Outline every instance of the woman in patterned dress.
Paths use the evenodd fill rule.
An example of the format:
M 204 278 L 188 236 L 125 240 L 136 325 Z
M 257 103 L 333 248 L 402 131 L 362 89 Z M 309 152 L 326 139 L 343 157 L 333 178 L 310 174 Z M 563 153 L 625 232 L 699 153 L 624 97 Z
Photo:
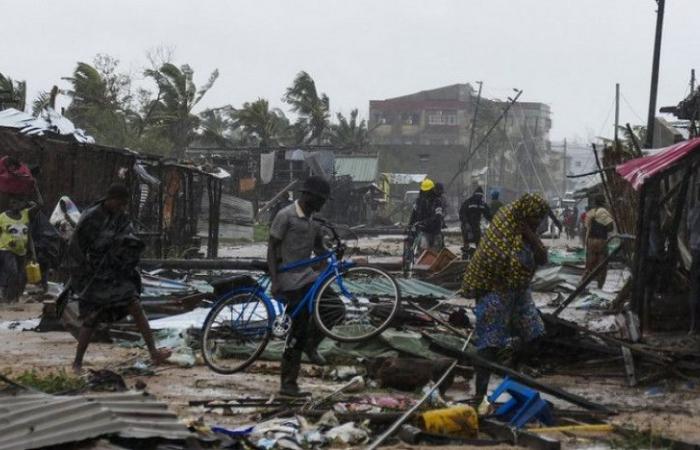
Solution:
M 512 203 L 502 207 L 494 217 L 467 268 L 462 285 L 462 295 L 476 297 L 476 346 L 479 355 L 493 362 L 506 362 L 510 353 L 515 356 L 510 363 L 516 363 L 535 347 L 536 340 L 544 334 L 544 325 L 533 302 L 529 286 L 537 266 L 547 263 L 547 251 L 535 231 L 550 212 L 547 202 L 538 194 L 526 194 Z M 476 372 L 476 399 L 481 410 L 488 409 L 488 403 L 484 402 L 488 388 L 490 371 L 479 367 Z

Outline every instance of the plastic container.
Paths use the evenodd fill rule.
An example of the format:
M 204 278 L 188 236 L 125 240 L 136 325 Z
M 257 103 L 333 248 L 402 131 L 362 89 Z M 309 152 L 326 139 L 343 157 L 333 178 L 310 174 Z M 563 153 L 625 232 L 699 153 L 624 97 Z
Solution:
M 465 405 L 460 405 L 447 408 L 428 411 L 420 415 L 424 430 L 428 432 L 436 434 L 460 436 L 469 438 L 478 436 L 478 418 L 477 413 L 472 407 Z
M 36 284 L 40 282 L 42 278 L 41 271 L 39 264 L 33 261 L 31 261 L 26 265 L 25 270 L 28 284 Z

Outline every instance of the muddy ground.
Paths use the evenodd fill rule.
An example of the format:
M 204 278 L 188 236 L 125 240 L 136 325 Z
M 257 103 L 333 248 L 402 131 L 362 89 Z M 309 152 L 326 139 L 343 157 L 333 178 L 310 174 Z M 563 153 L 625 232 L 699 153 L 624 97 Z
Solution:
M 610 422 L 693 443 L 700 444 L 700 384 L 685 380 L 662 380 L 652 385 L 634 388 L 627 387 L 622 366 L 615 366 L 606 372 L 619 372 L 619 376 L 607 377 L 543 376 L 540 381 L 557 386 L 618 410 L 619 414 L 609 418 Z M 166 402 L 182 418 L 203 418 L 207 424 L 236 427 L 257 421 L 256 411 L 252 410 L 233 411 L 233 415 L 226 415 L 187 405 L 192 400 L 228 399 L 244 397 L 269 397 L 277 391 L 279 381 L 277 362 L 259 362 L 244 373 L 224 376 L 211 372 L 199 359 L 193 368 L 170 366 L 155 368 L 154 375 L 128 374 L 124 377 L 128 386 L 134 388 L 142 382 L 146 384 L 145 390 Z M 12 376 L 30 370 L 69 370 L 77 343 L 69 333 L 22 331 L 23 327 L 33 325 L 21 322 L 40 318 L 42 305 L 25 298 L 21 303 L 12 305 L 0 304 L 0 372 Z M 134 365 L 138 361 L 148 362 L 147 351 L 137 348 L 126 348 L 116 344 L 93 343 L 88 350 L 85 361 L 85 369 L 109 369 L 117 371 Z M 552 437 L 563 440 L 564 448 L 610 448 L 624 446 L 635 449 L 638 443 L 616 441 L 610 446 L 608 436 L 575 435 L 553 434 Z M 300 380 L 302 388 L 320 397 L 337 389 L 343 384 L 318 377 L 321 371 L 311 366 L 305 366 L 304 375 Z M 447 398 L 458 399 L 470 398 L 473 393 L 469 380 L 459 380 L 447 394 Z M 387 253 L 396 252 L 399 242 L 380 244 L 387 247 Z M 558 406 L 569 409 L 576 408 L 545 395 Z M 415 448 L 404 444 L 396 444 L 392 448 L 400 449 Z M 261 249 L 250 248 L 251 256 L 256 256 Z M 373 246 L 377 241 L 369 240 L 363 247 Z M 493 376 L 492 387 L 501 381 Z
M 555 376 L 545 376 L 540 381 L 555 385 L 622 411 L 619 415 L 610 418 L 610 422 L 645 430 L 651 429 L 655 433 L 689 442 L 700 443 L 700 387 L 690 382 L 668 381 L 641 388 L 628 388 L 622 377 L 609 379 Z M 140 380 L 146 384 L 145 390 L 166 402 L 181 417 L 203 417 L 207 423 L 235 427 L 256 421 L 254 410 L 240 411 L 229 417 L 188 405 L 190 400 L 226 399 L 242 397 L 270 397 L 278 388 L 277 363 L 261 362 L 244 373 L 225 376 L 214 373 L 200 363 L 191 368 L 168 366 L 157 368 L 154 375 L 125 375 L 127 386 L 134 388 Z M 63 332 L 40 333 L 32 331 L 21 331 L 19 327 L 11 330 L 0 329 L 2 372 L 11 375 L 32 369 L 43 370 L 70 369 L 76 342 L 70 334 Z M 137 361 L 148 361 L 146 350 L 124 348 L 116 344 L 95 343 L 89 348 L 84 368 L 117 370 L 131 366 Z M 42 307 L 36 303 L 0 306 L 0 321 L 4 323 L 38 318 Z M 338 388 L 342 383 L 306 376 L 301 379 L 301 386 L 320 397 Z M 588 448 L 599 441 L 561 435 L 566 448 Z M 456 399 L 468 398 L 472 394 L 470 385 L 460 380 L 446 396 Z M 306 373 L 319 373 L 311 366 L 305 366 Z M 403 444 L 394 448 L 413 448 Z M 557 401 L 562 407 L 571 407 Z

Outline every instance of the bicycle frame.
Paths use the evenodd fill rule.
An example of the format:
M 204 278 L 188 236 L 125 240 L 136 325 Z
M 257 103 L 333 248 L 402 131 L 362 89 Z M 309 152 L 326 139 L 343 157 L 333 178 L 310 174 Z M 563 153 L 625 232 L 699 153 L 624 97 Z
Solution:
M 301 312 L 302 308 L 306 307 L 309 313 L 313 314 L 314 300 L 321 286 L 331 277 L 337 276 L 340 289 L 343 294 L 351 297 L 351 293 L 344 286 L 340 272 L 345 269 L 355 266 L 355 263 L 349 260 L 339 260 L 336 255 L 335 251 L 329 251 L 316 257 L 295 262 L 280 267 L 280 272 L 286 272 L 297 268 L 310 266 L 325 261 L 329 263 L 317 278 L 301 300 L 289 314 L 292 319 L 296 318 Z M 220 299 L 226 298 L 236 293 L 248 293 L 256 295 L 262 298 L 268 309 L 272 314 L 271 319 L 274 320 L 277 316 L 285 313 L 285 308 L 286 300 L 282 299 L 275 299 L 267 295 L 266 291 L 271 281 L 264 275 L 259 278 L 256 286 L 241 288 L 236 288 L 222 295 Z

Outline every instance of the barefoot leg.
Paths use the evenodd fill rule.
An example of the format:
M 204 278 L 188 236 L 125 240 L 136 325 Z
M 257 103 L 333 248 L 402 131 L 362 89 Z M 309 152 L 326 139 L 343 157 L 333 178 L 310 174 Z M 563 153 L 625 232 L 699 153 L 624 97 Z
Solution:
M 73 371 L 79 374 L 82 368 L 82 364 L 85 353 L 92 337 L 95 329 L 83 326 L 80 329 L 78 337 L 78 342 L 76 352 L 75 359 L 72 365 Z
M 166 360 L 170 356 L 170 352 L 166 350 L 158 350 L 155 345 L 152 331 L 141 305 L 138 301 L 134 301 L 129 307 L 129 311 L 143 337 L 149 352 L 154 363 L 159 364 Z

